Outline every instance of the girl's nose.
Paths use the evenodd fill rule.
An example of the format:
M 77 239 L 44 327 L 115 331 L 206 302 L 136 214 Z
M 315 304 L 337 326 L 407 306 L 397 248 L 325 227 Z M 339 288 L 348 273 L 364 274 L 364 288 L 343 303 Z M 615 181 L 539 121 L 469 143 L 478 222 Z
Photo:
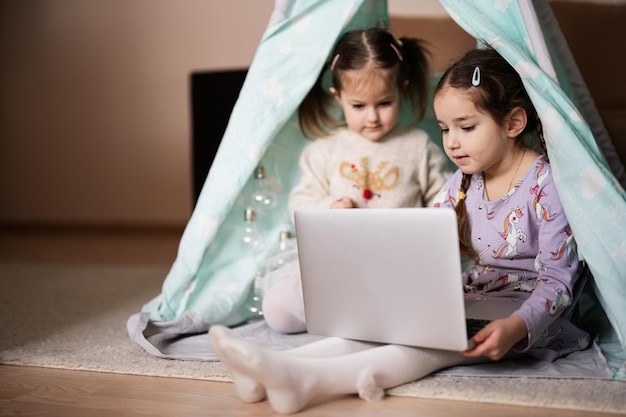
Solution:
M 370 108 L 372 109 L 369 109 L 367 117 L 368 121 L 372 122 L 373 121 L 377 121 L 379 118 L 378 111 L 374 108 Z
M 455 135 L 450 131 L 448 131 L 443 137 L 443 146 L 449 149 L 455 149 L 459 147 L 459 143 Z

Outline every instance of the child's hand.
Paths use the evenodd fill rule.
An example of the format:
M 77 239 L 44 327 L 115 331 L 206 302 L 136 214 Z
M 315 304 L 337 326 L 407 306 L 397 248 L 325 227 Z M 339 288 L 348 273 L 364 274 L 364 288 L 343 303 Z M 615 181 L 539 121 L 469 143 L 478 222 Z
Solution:
M 332 203 L 331 208 L 357 208 L 357 205 L 349 198 L 345 197 Z
M 506 319 L 494 320 L 474 335 L 473 340 L 476 344 L 474 348 L 461 352 L 462 356 L 473 357 L 485 356 L 493 360 L 499 360 L 518 342 L 526 337 L 528 332 L 526 325 L 523 319 L 516 315 L 512 315 Z

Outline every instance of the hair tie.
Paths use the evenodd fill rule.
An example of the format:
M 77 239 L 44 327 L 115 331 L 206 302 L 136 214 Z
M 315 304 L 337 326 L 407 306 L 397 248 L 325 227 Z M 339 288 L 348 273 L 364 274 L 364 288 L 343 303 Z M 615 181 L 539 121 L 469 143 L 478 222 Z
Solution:
M 457 193 L 457 198 L 458 202 L 460 202 L 466 198 L 466 193 L 461 189 L 459 189 Z
M 330 67 L 330 70 L 333 71 L 337 61 L 340 55 L 338 54 L 336 54 L 333 59 Z
M 481 81 L 481 75 L 480 68 L 477 66 L 476 66 L 473 73 L 471 82 L 473 86 L 479 86 Z
M 392 43 L 390 43 L 390 45 L 397 55 L 399 60 L 402 61 L 403 61 L 403 57 L 402 55 L 396 46 Z

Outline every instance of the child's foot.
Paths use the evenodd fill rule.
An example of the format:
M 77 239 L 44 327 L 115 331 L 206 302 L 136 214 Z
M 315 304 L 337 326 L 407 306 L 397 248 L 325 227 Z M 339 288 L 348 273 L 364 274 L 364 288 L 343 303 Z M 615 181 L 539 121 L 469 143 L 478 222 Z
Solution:
M 245 375 L 235 371 L 226 360 L 229 356 L 224 352 L 222 350 L 219 341 L 219 334 L 224 332 L 225 327 L 215 325 L 210 327 L 209 335 L 213 349 L 218 357 L 229 369 L 233 378 L 236 391 L 241 400 L 247 403 L 252 403 L 261 401 L 266 398 L 266 393 L 264 388 L 261 384 Z
M 256 398 L 248 391 L 252 385 L 250 381 L 256 381 L 259 387 L 264 387 L 269 401 L 273 409 L 278 413 L 289 414 L 302 410 L 309 402 L 315 393 L 312 386 L 314 382 L 312 375 L 302 369 L 302 359 L 291 357 L 285 353 L 268 351 L 243 339 L 224 326 L 212 326 L 210 333 L 211 341 L 218 357 L 233 374 L 236 384 L 240 381 L 248 381 L 241 388 L 244 392 L 243 400 Z M 241 397 L 240 388 L 236 389 Z M 252 390 L 258 394 L 259 389 Z

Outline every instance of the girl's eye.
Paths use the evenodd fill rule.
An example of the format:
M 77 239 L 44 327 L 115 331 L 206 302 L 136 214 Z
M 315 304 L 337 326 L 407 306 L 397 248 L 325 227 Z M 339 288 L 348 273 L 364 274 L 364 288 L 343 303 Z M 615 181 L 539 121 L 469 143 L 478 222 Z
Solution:
M 379 106 L 384 107 L 390 106 L 393 103 L 390 101 L 384 101 L 386 102 L 381 102 L 379 105 Z
M 364 105 L 360 104 L 354 104 L 351 106 L 355 109 L 360 109 L 364 108 Z
M 472 132 L 470 131 L 474 130 L 475 126 L 470 126 L 466 127 L 463 127 L 462 130 L 466 132 Z
M 447 134 L 449 131 L 449 129 L 445 128 L 441 128 L 441 133 L 443 134 Z

